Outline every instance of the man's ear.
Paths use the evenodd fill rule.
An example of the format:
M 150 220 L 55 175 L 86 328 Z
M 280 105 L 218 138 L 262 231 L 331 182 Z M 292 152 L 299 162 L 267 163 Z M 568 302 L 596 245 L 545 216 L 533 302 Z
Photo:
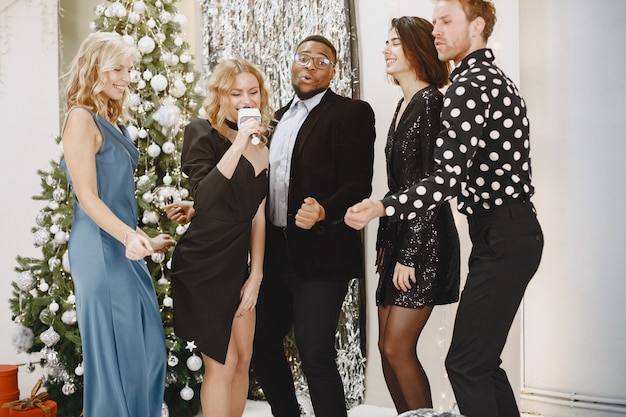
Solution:
M 485 26 L 486 25 L 484 20 L 482 17 L 478 16 L 470 23 L 470 33 L 472 37 L 480 36 L 482 39 Z

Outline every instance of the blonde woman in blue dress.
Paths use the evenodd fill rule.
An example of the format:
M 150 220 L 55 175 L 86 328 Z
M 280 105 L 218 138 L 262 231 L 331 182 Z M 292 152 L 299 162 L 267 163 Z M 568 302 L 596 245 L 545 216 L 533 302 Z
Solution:
M 155 252 L 164 252 L 175 243 L 168 234 L 149 238 L 137 225 L 138 211 L 134 193 L 134 174 L 138 161 L 139 153 L 122 123 L 127 118 L 123 108 L 132 69 L 137 55 L 136 48 L 128 44 L 116 33 L 103 32 L 90 34 L 82 44 L 72 64 L 66 95 L 68 109 L 62 136 L 64 155 L 61 165 L 65 170 L 76 197 L 69 246 L 69 260 L 75 290 L 79 330 L 81 334 L 84 369 L 84 417 L 160 417 L 163 402 L 166 356 L 163 330 L 153 284 L 143 258 Z

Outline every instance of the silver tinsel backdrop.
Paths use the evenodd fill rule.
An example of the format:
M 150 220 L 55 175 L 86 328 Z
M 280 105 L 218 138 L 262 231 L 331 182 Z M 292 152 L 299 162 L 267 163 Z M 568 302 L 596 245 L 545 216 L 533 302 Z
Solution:
M 323 35 L 333 42 L 338 52 L 336 69 L 337 73 L 331 85 L 332 90 L 344 96 L 359 98 L 358 67 L 358 54 L 354 13 L 354 0 L 200 0 L 203 28 L 204 75 L 208 77 L 215 65 L 224 59 L 235 57 L 245 58 L 258 66 L 264 73 L 272 94 L 272 106 L 277 109 L 285 105 L 293 96 L 291 81 L 291 65 L 296 46 L 306 36 L 317 34 Z M 355 279 L 350 284 L 348 294 L 344 303 L 336 336 L 337 358 L 338 367 L 344 383 L 347 405 L 350 408 L 364 402 L 364 331 L 363 282 Z M 307 398 L 307 386 L 296 359 L 293 363 L 297 388 L 306 414 L 312 415 Z

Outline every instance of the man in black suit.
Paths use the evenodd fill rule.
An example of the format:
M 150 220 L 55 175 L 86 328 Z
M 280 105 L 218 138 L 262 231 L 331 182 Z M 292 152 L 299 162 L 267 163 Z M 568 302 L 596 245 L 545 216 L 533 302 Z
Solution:
M 328 39 L 316 35 L 307 37 L 297 46 L 292 65 L 292 83 L 296 94 L 289 104 L 276 113 L 277 124 L 270 140 L 270 185 L 267 208 L 267 232 L 264 276 L 257 303 L 257 320 L 254 344 L 253 367 L 275 417 L 299 417 L 300 412 L 295 393 L 293 378 L 283 347 L 283 341 L 293 323 L 296 341 L 316 417 L 342 417 L 347 415 L 343 386 L 336 364 L 335 333 L 349 279 L 364 277 L 362 242 L 360 233 L 346 226 L 342 218 L 347 208 L 370 195 L 373 169 L 373 151 L 375 135 L 374 114 L 370 104 L 337 95 L 328 88 L 336 72 L 336 49 Z

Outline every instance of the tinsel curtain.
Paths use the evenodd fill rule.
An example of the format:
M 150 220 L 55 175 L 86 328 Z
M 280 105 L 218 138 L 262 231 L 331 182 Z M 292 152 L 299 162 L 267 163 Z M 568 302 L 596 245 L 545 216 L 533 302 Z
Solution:
M 306 36 L 317 34 L 327 37 L 337 48 L 337 73 L 331 85 L 332 90 L 343 96 L 359 98 L 358 54 L 354 12 L 354 0 L 201 0 L 200 4 L 203 26 L 203 37 L 202 41 L 204 62 L 203 73 L 208 77 L 216 65 L 224 59 L 236 57 L 245 58 L 258 66 L 264 73 L 272 94 L 271 104 L 276 109 L 285 105 L 294 96 L 291 80 L 291 66 L 296 45 Z M 344 384 L 347 406 L 352 407 L 361 403 L 364 398 L 364 369 L 365 365 L 364 350 L 364 281 L 355 279 L 350 284 L 348 294 L 345 299 L 336 336 L 337 362 Z M 298 391 L 304 396 L 307 392 L 306 382 L 301 372 L 294 341 L 287 339 L 286 350 L 291 360 Z

